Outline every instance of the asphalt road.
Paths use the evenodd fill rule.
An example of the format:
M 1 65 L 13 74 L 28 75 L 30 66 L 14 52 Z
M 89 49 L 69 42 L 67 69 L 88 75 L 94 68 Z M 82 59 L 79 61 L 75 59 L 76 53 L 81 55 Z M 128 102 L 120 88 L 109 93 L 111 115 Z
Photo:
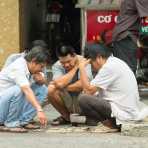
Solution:
M 20 134 L 0 133 L 0 148 L 60 148 L 109 148 L 148 148 L 148 137 L 132 137 L 122 136 L 119 134 L 80 134 L 76 133 L 66 134 L 48 133 L 40 132 L 42 133 L 36 132 L 34 133 Z

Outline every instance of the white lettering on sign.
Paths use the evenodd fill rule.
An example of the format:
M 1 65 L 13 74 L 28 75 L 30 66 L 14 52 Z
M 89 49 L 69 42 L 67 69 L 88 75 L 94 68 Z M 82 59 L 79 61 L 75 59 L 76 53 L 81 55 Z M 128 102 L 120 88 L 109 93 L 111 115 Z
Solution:
M 97 22 L 100 23 L 111 23 L 113 19 L 114 23 L 115 22 L 117 22 L 117 16 L 114 16 L 110 15 L 104 16 L 101 15 L 97 17 Z M 114 17 L 114 21 L 113 18 L 113 16 Z
M 97 17 L 97 21 L 100 23 L 110 23 L 112 18 L 112 15 L 107 15 L 109 16 L 99 16 Z
M 148 23 L 148 17 L 146 17 L 145 22 L 146 23 Z
M 118 16 L 115 16 L 114 19 L 115 24 L 117 21 Z
M 142 27 L 142 32 L 147 33 L 148 31 L 148 27 L 146 26 L 147 27 Z

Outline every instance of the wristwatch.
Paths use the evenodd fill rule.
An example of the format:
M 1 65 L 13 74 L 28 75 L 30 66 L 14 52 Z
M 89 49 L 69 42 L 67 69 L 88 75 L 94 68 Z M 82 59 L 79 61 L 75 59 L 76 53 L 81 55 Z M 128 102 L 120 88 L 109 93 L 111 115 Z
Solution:
M 43 112 L 43 111 L 42 107 L 41 109 L 38 109 L 37 112 Z

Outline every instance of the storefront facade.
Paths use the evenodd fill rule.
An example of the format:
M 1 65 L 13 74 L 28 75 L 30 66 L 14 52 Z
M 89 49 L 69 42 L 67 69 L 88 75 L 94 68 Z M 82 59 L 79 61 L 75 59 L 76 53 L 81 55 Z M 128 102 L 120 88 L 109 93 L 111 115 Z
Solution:
M 61 26 L 61 23 L 55 23 L 46 21 L 46 17 L 48 13 L 52 14 L 54 12 L 48 12 L 50 7 L 47 7 L 50 5 L 49 1 L 45 0 L 5 0 L 1 0 L 0 7 L 0 60 L 0 68 L 1 68 L 5 60 L 10 54 L 14 53 L 19 52 L 29 47 L 31 41 L 39 38 L 45 40 L 49 46 L 50 51 L 55 51 L 54 42 L 57 44 L 55 40 L 64 39 L 64 41 L 70 40 L 70 43 L 79 51 L 83 50 L 85 43 L 93 38 L 93 36 L 97 36 L 97 34 L 94 34 L 93 31 L 99 33 L 98 27 L 99 29 L 101 25 L 105 23 L 110 26 L 110 23 L 103 22 L 99 23 L 101 21 L 109 21 L 108 13 L 103 15 L 99 16 L 99 11 L 102 7 L 104 11 L 109 9 L 114 10 L 119 10 L 116 4 L 109 5 L 107 4 L 102 5 L 100 4 L 95 5 L 93 4 L 84 4 L 84 1 L 82 0 L 83 4 L 80 3 L 79 2 L 75 9 L 75 3 L 80 1 L 70 2 L 72 3 L 68 5 L 69 1 L 65 1 L 64 3 L 59 0 L 57 0 L 62 6 L 62 11 L 64 18 Z M 52 32 L 51 28 L 55 27 L 60 26 L 57 28 L 63 29 L 63 31 L 60 30 L 57 34 L 52 36 Z M 96 27 L 98 28 L 92 27 L 92 26 L 96 20 Z M 81 37 L 79 31 L 80 25 L 81 27 Z M 96 15 L 97 20 L 92 19 Z M 80 18 L 79 12 L 81 9 L 81 16 Z M 70 13 L 67 16 L 67 10 Z M 81 19 L 81 25 L 80 24 L 79 19 Z M 114 25 L 114 22 L 111 24 Z M 60 34 L 62 31 L 62 35 Z
M 84 0 L 86 1 L 79 0 L 79 2 L 76 6 L 76 7 L 81 9 L 81 33 L 82 43 L 81 41 L 82 49 L 82 54 L 87 41 L 88 42 L 91 42 L 99 39 L 100 35 L 105 31 L 108 31 L 113 29 L 117 20 L 117 18 L 119 11 L 120 4 L 120 0 L 94 0 L 96 1 L 90 0 Z
M 69 0 L 65 1 L 59 0 L 1 0 L 0 7 L 0 60 L 0 69 L 4 63 L 5 59 L 11 54 L 20 52 L 31 47 L 32 41 L 40 39 L 44 40 L 48 44 L 48 48 L 51 52 L 54 59 L 53 62 L 56 58 L 55 51 L 57 43 L 63 42 L 67 42 L 74 46 L 79 54 L 80 48 L 80 13 L 80 9 L 76 9 L 75 6 L 77 0 Z M 49 16 L 55 16 L 55 14 L 60 16 L 60 22 L 49 21 Z

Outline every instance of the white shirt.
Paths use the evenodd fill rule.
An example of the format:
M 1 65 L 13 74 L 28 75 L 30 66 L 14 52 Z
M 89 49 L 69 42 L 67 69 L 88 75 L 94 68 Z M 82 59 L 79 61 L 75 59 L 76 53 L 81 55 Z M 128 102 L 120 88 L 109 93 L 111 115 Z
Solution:
M 21 52 L 23 53 L 16 53 L 12 54 L 9 56 L 8 57 L 5 62 L 4 66 L 2 67 L 5 68 L 6 67 L 17 59 L 21 57 L 24 57 L 25 56 L 25 52 Z
M 139 111 L 139 95 L 136 78 L 135 79 L 134 73 L 133 73 L 125 62 L 115 57 L 109 57 L 106 62 L 103 66 L 98 72 L 96 76 L 91 82 L 91 84 L 97 87 L 102 88 L 99 92 L 100 97 L 109 101 L 111 105 L 112 113 L 112 117 L 116 117 L 117 124 L 121 124 L 123 120 L 124 121 L 135 120 L 138 118 Z
M 12 63 L 17 59 L 21 57 L 25 57 L 26 53 L 24 52 L 20 53 L 16 53 L 12 54 L 7 58 L 3 67 L 4 68 L 8 66 L 8 65 Z M 40 72 L 44 78 L 45 77 L 47 80 L 47 69 L 45 68 L 44 67 L 43 72 Z M 31 83 L 34 83 L 35 82 L 32 76 L 31 80 L 32 78 Z
M 21 87 L 22 86 L 26 85 L 30 85 L 29 80 L 30 77 L 30 73 L 28 69 L 26 60 L 22 57 L 21 57 L 17 59 L 12 63 L 7 66 L 8 67 L 3 68 L 1 72 L 0 73 L 0 93 L 2 93 L 2 91 L 11 87 L 15 85 L 17 85 Z

